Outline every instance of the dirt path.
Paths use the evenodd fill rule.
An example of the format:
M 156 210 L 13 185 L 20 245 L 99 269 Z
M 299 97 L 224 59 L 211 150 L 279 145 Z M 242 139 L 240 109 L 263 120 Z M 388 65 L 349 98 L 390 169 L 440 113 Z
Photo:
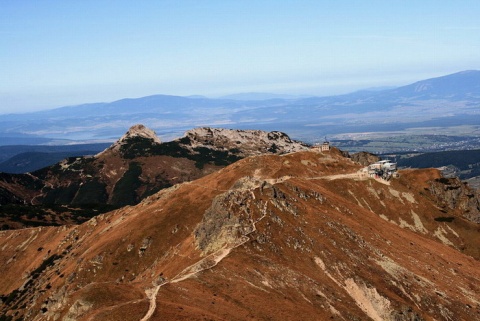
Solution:
M 242 240 L 233 246 L 229 247 L 227 246 L 211 254 L 197 262 L 189 266 L 183 270 L 172 279 L 145 291 L 149 299 L 150 303 L 149 309 L 145 315 L 140 321 L 146 321 L 150 320 L 156 309 L 156 301 L 160 288 L 164 285 L 170 283 L 177 283 L 187 279 L 193 276 L 202 271 L 210 269 L 217 265 L 220 262 L 230 253 L 232 249 L 241 245 L 248 241 L 249 239 L 246 235 Z
M 369 176 L 365 173 L 361 171 L 358 171 L 354 173 L 343 174 L 329 175 L 317 177 L 312 177 L 307 179 L 312 180 L 321 180 L 319 179 L 328 180 L 347 179 L 360 180 L 364 180 L 373 179 L 380 183 L 387 185 L 390 185 L 390 182 L 380 178 L 374 178 Z
M 144 317 L 139 321 L 148 321 L 156 310 L 156 300 L 160 287 L 167 283 L 162 283 L 164 284 L 158 285 L 152 289 L 148 289 L 146 290 L 147 296 L 148 297 L 150 301 L 150 305 L 148 310 Z
M 233 249 L 242 245 L 251 239 L 247 236 L 256 231 L 256 224 L 262 220 L 266 215 L 266 203 L 263 215 L 258 219 L 252 223 L 253 227 L 251 232 L 239 238 L 235 243 L 226 245 L 222 248 L 189 266 L 183 270 L 169 281 L 165 281 L 165 282 L 152 288 L 145 290 L 146 294 L 149 299 L 150 303 L 149 309 L 145 315 L 140 321 L 149 321 L 156 309 L 156 301 L 160 288 L 164 285 L 170 283 L 178 283 L 191 277 L 202 271 L 210 269 L 214 267 L 226 257 Z

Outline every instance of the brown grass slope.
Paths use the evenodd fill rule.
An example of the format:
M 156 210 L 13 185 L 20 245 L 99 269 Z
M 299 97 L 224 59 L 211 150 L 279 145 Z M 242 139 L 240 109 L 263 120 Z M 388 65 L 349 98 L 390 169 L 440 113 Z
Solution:
M 0 232 L 0 267 L 4 276 L 0 278 L 1 314 L 12 320 L 218 320 L 474 320 L 480 317 L 480 266 L 479 257 L 480 237 L 478 225 L 464 219 L 459 209 L 444 209 L 428 190 L 431 181 L 440 178 L 438 171 L 429 170 L 402 172 L 400 178 L 387 183 L 358 175 L 361 166 L 343 157 L 339 151 L 333 150 L 327 153 L 301 152 L 282 156 L 266 155 L 246 158 L 200 179 L 166 189 L 144 200 L 139 204 L 101 215 L 79 226 L 40 228 Z M 450 221 L 434 220 L 440 215 L 455 217 Z

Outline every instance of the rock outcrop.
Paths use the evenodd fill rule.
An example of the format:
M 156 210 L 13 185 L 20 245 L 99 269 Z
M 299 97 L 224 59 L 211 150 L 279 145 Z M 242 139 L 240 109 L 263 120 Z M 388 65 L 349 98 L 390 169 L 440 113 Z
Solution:
M 92 216 L 120 206 L 136 204 L 146 197 L 160 190 L 182 182 L 189 181 L 202 177 L 243 158 L 263 154 L 281 154 L 308 149 L 306 145 L 290 139 L 286 134 L 279 132 L 266 132 L 255 130 L 236 130 L 213 128 L 199 128 L 189 131 L 181 138 L 168 142 L 161 142 L 154 131 L 142 125 L 134 125 L 120 139 L 105 150 L 94 157 L 74 157 L 66 159 L 54 165 L 29 174 L 0 174 L 0 204 L 19 204 L 14 208 L 10 208 L 0 219 L 0 228 L 17 228 L 40 225 L 59 225 L 83 222 Z M 38 209 L 20 207 L 25 204 L 43 207 Z M 59 205 L 71 206 L 67 210 Z
M 118 140 L 108 148 L 104 151 L 98 154 L 97 157 L 102 155 L 111 151 L 115 151 L 117 152 L 127 145 L 135 144 L 139 141 L 144 141 L 148 142 L 153 145 L 161 144 L 161 141 L 154 131 L 141 124 L 136 124 L 129 128 L 129 130 Z
M 380 158 L 378 156 L 371 153 L 365 152 L 360 152 L 352 154 L 349 157 L 354 161 L 364 166 L 367 166 L 376 162 L 380 160 Z
M 99 215 L 80 225 L 35 228 L 0 232 L 0 301 L 0 314 L 9 320 L 145 321 L 168 320 L 396 320 L 476 320 L 480 314 L 480 237 L 477 224 L 464 219 L 456 208 L 441 207 L 429 191 L 430 181 L 441 178 L 437 170 L 416 170 L 400 171 L 400 176 L 387 182 L 362 175 L 359 171 L 362 167 L 334 149 L 326 153 L 308 151 L 278 155 L 262 155 L 245 158 L 201 178 L 166 188 L 146 198 L 138 204 Z M 438 220 L 437 217 L 455 217 L 455 220 Z
M 467 219 L 480 224 L 480 191 L 472 189 L 465 183 L 456 178 L 440 178 L 431 181 L 430 183 L 429 190 L 441 207 L 446 210 L 456 210 L 460 211 L 461 215 Z
M 236 150 L 239 156 L 244 157 L 268 153 L 281 154 L 300 151 L 309 149 L 306 144 L 292 140 L 287 134 L 276 131 L 268 132 L 257 130 L 238 130 L 215 128 L 202 127 L 187 131 L 184 136 L 180 141 L 182 143 L 193 148 L 198 147 L 204 147 L 223 150 Z

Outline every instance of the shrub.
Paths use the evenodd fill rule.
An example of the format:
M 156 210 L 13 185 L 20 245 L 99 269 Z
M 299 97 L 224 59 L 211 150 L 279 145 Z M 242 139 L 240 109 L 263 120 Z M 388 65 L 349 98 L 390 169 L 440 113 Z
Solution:
M 433 220 L 440 222 L 451 222 L 456 218 L 454 217 L 437 217 Z
M 111 200 L 111 204 L 120 206 L 131 205 L 138 203 L 138 198 L 136 190 L 140 187 L 141 183 L 139 178 L 142 172 L 142 169 L 139 163 L 135 162 L 131 162 L 129 165 L 129 169 L 125 172 L 122 178 L 118 181 L 114 187 L 112 194 Z
M 88 181 L 79 187 L 78 191 L 75 197 L 72 202 L 72 204 L 82 204 L 103 203 L 107 203 L 108 197 L 106 190 L 106 185 L 97 179 L 93 179 L 95 180 Z

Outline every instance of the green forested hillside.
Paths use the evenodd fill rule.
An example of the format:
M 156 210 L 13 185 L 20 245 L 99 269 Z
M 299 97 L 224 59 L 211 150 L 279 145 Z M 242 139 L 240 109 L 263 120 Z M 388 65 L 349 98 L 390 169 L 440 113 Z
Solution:
M 426 153 L 407 158 L 401 158 L 396 161 L 400 167 L 425 168 L 433 167 L 436 168 L 444 166 L 455 166 L 459 171 L 458 176 L 462 179 L 478 176 L 480 176 L 480 150 L 463 150 L 459 151 L 448 151 L 442 152 Z

